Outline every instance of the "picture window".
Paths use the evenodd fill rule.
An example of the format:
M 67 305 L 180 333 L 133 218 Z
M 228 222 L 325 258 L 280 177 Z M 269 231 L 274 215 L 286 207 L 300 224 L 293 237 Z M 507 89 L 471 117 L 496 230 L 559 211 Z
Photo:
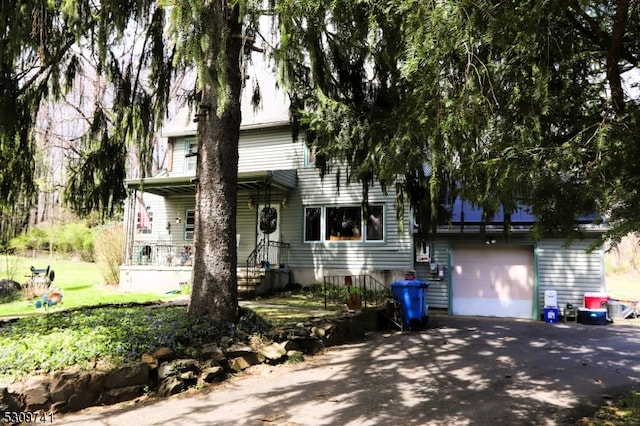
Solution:
M 384 241 L 384 209 L 382 205 L 374 205 L 368 207 L 366 216 L 363 212 L 362 206 L 341 206 L 305 207 L 304 242 L 337 241 L 356 241 L 377 242 Z

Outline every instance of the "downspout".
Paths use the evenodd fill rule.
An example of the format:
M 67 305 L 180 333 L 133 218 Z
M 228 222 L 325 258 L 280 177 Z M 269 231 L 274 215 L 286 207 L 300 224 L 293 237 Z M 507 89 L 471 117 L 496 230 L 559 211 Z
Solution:
M 534 298 L 533 302 L 534 304 L 532 314 L 532 320 L 538 321 L 542 318 L 542 313 L 540 309 L 540 294 L 539 271 L 539 252 L 538 243 L 534 242 L 533 248 L 534 260 L 533 258 L 534 266 Z

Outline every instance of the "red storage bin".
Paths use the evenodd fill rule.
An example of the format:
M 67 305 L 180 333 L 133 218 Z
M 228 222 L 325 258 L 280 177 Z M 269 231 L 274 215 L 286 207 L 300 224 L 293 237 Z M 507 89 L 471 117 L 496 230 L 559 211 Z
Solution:
M 603 293 L 584 293 L 584 307 L 590 309 L 600 309 L 604 307 L 606 308 L 606 305 L 609 299 L 607 295 Z

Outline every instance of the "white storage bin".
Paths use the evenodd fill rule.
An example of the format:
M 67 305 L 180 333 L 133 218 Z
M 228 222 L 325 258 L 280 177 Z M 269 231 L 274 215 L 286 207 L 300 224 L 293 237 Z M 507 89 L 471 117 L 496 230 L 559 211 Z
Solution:
M 557 299 L 557 291 L 555 290 L 545 290 L 544 295 L 544 307 L 555 308 L 559 307 L 558 306 Z

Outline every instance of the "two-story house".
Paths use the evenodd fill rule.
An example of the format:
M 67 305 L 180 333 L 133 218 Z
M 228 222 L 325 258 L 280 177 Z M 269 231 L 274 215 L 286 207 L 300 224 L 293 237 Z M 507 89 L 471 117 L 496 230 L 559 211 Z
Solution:
M 245 284 L 257 284 L 261 279 L 265 291 L 292 282 L 304 284 L 321 283 L 327 275 L 354 275 L 369 274 L 381 283 L 387 283 L 413 267 L 413 238 L 410 225 L 400 234 L 395 217 L 395 198 L 393 194 L 384 195 L 379 188 L 373 188 L 369 200 L 370 206 L 365 216 L 361 204 L 361 188 L 357 185 L 336 187 L 335 178 L 322 179 L 314 163 L 314 155 L 305 144 L 303 136 L 293 142 L 289 124 L 288 105 L 284 102 L 272 102 L 283 98 L 275 91 L 262 96 L 270 103 L 257 111 L 244 101 L 239 150 L 237 236 L 239 289 L 241 294 L 247 290 L 261 292 L 261 288 L 244 288 Z M 195 220 L 195 184 L 197 144 L 196 124 L 185 108 L 161 130 L 161 135 L 168 139 L 167 168 L 154 177 L 126 181 L 130 195 L 125 209 L 127 237 L 125 259 L 121 269 L 121 286 L 124 290 L 165 292 L 179 288 L 179 283 L 190 282 Z M 265 207 L 277 214 L 273 229 L 266 229 Z M 261 278 L 256 278 L 247 268 L 259 270 Z
M 416 270 L 419 278 L 431 281 L 426 298 L 431 307 L 448 309 L 451 314 L 511 317 L 540 319 L 544 290 L 557 290 L 559 303 L 581 306 L 584 292 L 605 292 L 603 250 L 585 251 L 604 230 L 585 223 L 586 238 L 565 247 L 563 237 L 534 241 L 528 232 L 532 219 L 522 212 L 512 214 L 512 230 L 507 240 L 502 231 L 503 218 L 498 215 L 480 231 L 481 214 L 458 200 L 452 200 L 453 217 L 449 223 L 442 226 L 427 250 L 416 250 L 410 213 L 405 214 L 402 232 L 396 219 L 396 195 L 392 189 L 387 196 L 377 187 L 372 188 L 369 197 L 370 209 L 365 213 L 361 205 L 363 193 L 358 185 L 336 187 L 335 177 L 322 178 L 314 165 L 314 155 L 305 144 L 304 137 L 292 141 L 285 102 L 279 107 L 269 106 L 257 111 L 244 107 L 239 148 L 237 237 L 239 293 L 280 288 L 290 281 L 306 285 L 323 282 L 326 276 L 346 277 L 336 282 L 350 282 L 350 276 L 368 276 L 386 286 L 408 270 Z M 125 261 L 121 268 L 121 287 L 126 290 L 163 292 L 178 289 L 181 282 L 190 282 L 195 220 L 195 162 L 197 152 L 196 125 L 185 110 L 162 129 L 162 136 L 168 138 L 168 158 L 166 170 L 154 177 L 126 182 L 130 193 L 125 213 L 127 236 Z M 465 210 L 465 228 L 458 219 Z

